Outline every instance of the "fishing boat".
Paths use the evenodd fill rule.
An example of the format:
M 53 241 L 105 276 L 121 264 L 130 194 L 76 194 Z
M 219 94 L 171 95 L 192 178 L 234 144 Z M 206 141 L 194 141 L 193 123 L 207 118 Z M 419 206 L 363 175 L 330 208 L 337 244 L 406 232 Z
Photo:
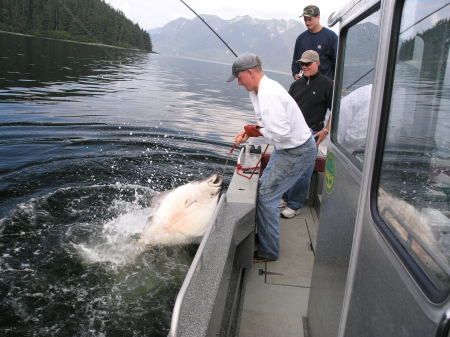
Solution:
M 169 336 L 267 336 L 356 337 L 367 336 L 450 337 L 450 228 L 449 211 L 450 169 L 449 137 L 450 79 L 449 47 L 450 3 L 446 0 L 421 1 L 409 0 L 354 0 L 329 17 L 329 26 L 339 25 L 339 45 L 335 81 L 330 140 L 327 148 L 320 148 L 318 161 L 311 182 L 308 204 L 296 218 L 281 220 L 281 252 L 279 261 L 253 265 L 255 225 L 255 209 L 259 172 L 236 169 L 227 191 L 220 199 L 214 218 L 200 245 L 177 297 Z M 242 167 L 255 167 L 261 156 L 257 148 L 248 145 L 242 149 L 239 159 Z

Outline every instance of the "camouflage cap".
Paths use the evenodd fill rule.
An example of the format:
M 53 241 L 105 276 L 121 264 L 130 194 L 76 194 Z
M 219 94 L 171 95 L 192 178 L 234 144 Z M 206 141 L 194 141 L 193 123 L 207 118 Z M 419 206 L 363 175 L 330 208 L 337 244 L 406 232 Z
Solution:
M 313 17 L 318 16 L 320 15 L 320 11 L 318 7 L 313 5 L 309 5 L 304 8 L 303 13 L 300 17 Z

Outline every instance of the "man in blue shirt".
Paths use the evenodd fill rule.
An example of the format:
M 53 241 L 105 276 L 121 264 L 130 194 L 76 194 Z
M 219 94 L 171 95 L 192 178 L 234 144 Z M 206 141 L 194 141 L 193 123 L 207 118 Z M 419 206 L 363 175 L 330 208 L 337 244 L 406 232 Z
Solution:
M 338 38 L 336 34 L 328 28 L 321 26 L 320 21 L 320 11 L 317 6 L 309 5 L 304 8 L 302 16 L 304 20 L 307 30 L 298 36 L 296 40 L 292 64 L 292 74 L 295 80 L 301 77 L 301 68 L 298 61 L 305 50 L 314 50 L 319 54 L 320 60 L 320 65 L 319 72 L 334 81 L 335 68 L 337 49 L 337 44 Z

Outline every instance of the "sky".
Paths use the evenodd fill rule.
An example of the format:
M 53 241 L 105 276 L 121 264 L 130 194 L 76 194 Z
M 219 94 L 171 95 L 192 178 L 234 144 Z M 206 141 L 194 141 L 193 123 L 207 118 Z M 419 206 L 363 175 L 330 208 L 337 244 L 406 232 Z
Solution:
M 184 0 L 191 8 L 199 14 L 211 14 L 227 20 L 239 16 L 248 15 L 254 18 L 269 19 L 285 19 L 304 20 L 299 18 L 304 7 L 311 4 L 318 6 L 321 12 L 321 25 L 327 26 L 328 17 L 332 12 L 337 11 L 346 3 L 346 0 L 315 0 L 312 2 L 307 1 L 279 0 L 275 1 L 271 0 L 223 0 L 219 1 L 215 0 Z M 114 8 L 119 9 L 131 20 L 145 30 L 163 26 L 169 22 L 178 18 L 182 17 L 190 19 L 194 18 L 194 14 L 179 0 L 105 0 Z

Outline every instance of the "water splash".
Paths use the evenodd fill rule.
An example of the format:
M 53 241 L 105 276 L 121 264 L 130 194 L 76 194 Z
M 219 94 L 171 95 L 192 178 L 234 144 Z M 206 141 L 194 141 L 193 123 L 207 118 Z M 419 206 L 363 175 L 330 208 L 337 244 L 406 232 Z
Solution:
M 0 333 L 7 333 L 11 336 L 25 336 L 33 332 L 40 336 L 167 336 L 171 313 L 176 294 L 195 254 L 196 246 L 148 247 L 144 250 L 137 249 L 135 243 L 152 211 L 148 202 L 155 191 L 141 186 L 126 184 L 112 184 L 65 188 L 38 198 L 34 198 L 19 205 L 12 214 L 0 221 L 0 315 L 2 322 Z
M 137 240 L 141 235 L 147 225 L 148 219 L 153 215 L 153 208 L 142 208 L 134 204 L 129 204 L 127 212 L 105 223 L 99 237 L 90 238 L 89 242 L 77 244 L 72 244 L 87 263 L 108 262 L 112 263 L 116 265 L 121 265 L 133 262 L 137 255 L 141 254 L 144 250 L 144 246 L 137 244 Z

